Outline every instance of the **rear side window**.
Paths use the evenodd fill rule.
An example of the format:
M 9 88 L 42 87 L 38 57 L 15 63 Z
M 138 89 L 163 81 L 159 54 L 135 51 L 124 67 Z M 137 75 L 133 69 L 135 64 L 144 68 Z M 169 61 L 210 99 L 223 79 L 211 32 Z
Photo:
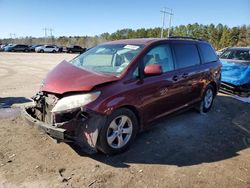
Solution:
M 204 62 L 205 63 L 207 63 L 217 61 L 218 57 L 217 59 L 217 56 L 214 51 L 212 47 L 210 46 L 212 45 L 206 44 L 199 44 L 200 50 L 201 48 L 201 53 L 203 54 Z
M 174 44 L 174 49 L 176 57 L 176 68 L 183 68 L 200 64 L 200 59 L 198 51 L 196 45 L 192 44 Z

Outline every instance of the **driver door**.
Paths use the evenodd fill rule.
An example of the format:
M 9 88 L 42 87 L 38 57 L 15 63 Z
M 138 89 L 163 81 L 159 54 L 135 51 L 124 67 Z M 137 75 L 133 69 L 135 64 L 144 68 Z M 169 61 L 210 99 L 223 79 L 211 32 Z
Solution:
M 182 106 L 184 102 L 183 100 L 182 93 L 184 89 L 181 85 L 180 81 L 175 80 L 176 71 L 174 69 L 174 62 L 171 48 L 169 44 L 164 44 L 153 47 L 143 58 L 144 67 L 150 64 L 160 64 L 163 70 L 163 74 L 159 75 L 149 76 L 145 76 L 142 83 L 140 91 L 140 97 L 144 106 L 143 115 L 146 122 L 150 122 L 163 116 L 177 109 Z

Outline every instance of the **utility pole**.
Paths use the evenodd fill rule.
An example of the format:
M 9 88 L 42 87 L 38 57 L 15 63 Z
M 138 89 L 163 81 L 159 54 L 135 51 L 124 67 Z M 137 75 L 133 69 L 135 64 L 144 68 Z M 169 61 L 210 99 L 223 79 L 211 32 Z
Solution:
M 50 39 L 51 37 L 51 43 L 53 39 L 52 37 L 53 35 L 52 36 L 53 29 L 51 28 L 43 28 L 45 36 L 45 44 L 49 35 Z
M 165 26 L 165 18 L 167 13 L 169 15 L 169 19 L 168 34 L 168 38 L 170 36 L 171 22 L 173 13 L 172 9 L 165 7 L 163 8 L 165 9 L 159 12 L 163 13 L 163 17 L 162 22 L 163 26 L 162 24 L 161 34 L 161 38 L 163 38 L 163 34 Z M 170 11 L 167 11 L 168 10 Z
M 53 29 L 49 28 L 48 30 L 50 31 L 51 43 L 52 45 L 53 41 L 52 35 L 53 37 L 52 33 Z
M 45 43 L 46 45 L 47 32 L 47 28 L 43 28 L 43 29 L 45 33 Z
M 50 31 L 50 36 L 52 39 L 52 33 L 53 29 L 49 28 L 48 30 Z
M 14 39 L 16 38 L 16 34 L 14 33 L 10 33 L 11 42 L 14 43 Z
M 165 25 L 165 16 L 167 12 L 166 11 L 166 7 L 163 8 L 165 9 L 159 12 L 163 13 L 162 25 L 161 34 L 161 38 L 163 38 L 163 33 Z
M 168 34 L 168 37 L 170 37 L 171 24 L 173 13 L 172 9 L 170 9 L 169 20 Z

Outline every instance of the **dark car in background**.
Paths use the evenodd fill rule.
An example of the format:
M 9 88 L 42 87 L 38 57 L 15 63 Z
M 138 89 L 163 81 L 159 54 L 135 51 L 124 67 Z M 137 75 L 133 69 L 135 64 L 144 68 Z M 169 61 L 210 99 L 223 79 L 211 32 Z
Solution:
M 101 151 L 107 155 L 123 152 L 132 144 L 138 132 L 144 129 L 154 121 L 160 118 L 185 108 L 196 107 L 200 112 L 205 113 L 211 109 L 214 99 L 220 86 L 221 70 L 221 64 L 213 48 L 208 42 L 191 38 L 175 37 L 167 39 L 134 39 L 114 41 L 98 45 L 78 56 L 69 62 L 63 61 L 50 71 L 45 79 L 39 92 L 33 98 L 34 102 L 33 106 L 27 107 L 23 110 L 24 115 L 29 122 L 38 126 L 57 141 L 74 142 L 84 148 Z
M 221 54 L 220 57 L 222 64 L 222 84 L 221 88 L 223 92 L 228 92 L 243 96 L 249 96 L 250 94 L 250 47 L 230 47 Z
M 29 51 L 31 52 L 35 52 L 35 48 L 43 45 L 41 44 L 35 44 L 37 45 L 33 45 L 29 47 Z
M 29 46 L 27 45 L 19 44 L 17 44 L 15 45 L 7 46 L 3 49 L 7 52 L 29 52 Z
M 66 48 L 66 52 L 69 53 L 84 53 L 86 50 L 86 48 L 82 48 L 81 46 L 73 45 L 71 46 Z

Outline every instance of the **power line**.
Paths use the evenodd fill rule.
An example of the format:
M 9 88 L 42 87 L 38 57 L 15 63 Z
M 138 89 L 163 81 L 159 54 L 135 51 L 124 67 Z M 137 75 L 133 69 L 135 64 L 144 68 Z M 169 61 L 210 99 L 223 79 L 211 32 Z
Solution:
M 163 7 L 165 8 L 161 11 L 159 12 L 163 13 L 162 24 L 161 34 L 161 38 L 163 38 L 163 33 L 165 26 L 165 19 L 167 13 L 169 16 L 169 20 L 168 33 L 168 37 L 170 36 L 170 32 L 171 26 L 172 17 L 174 14 L 173 15 L 173 10 L 171 8 Z
M 47 27 L 43 28 L 44 33 L 45 37 L 45 42 L 46 44 L 46 39 L 47 39 L 49 35 L 52 41 L 53 35 L 53 33 L 51 32 L 55 31 L 51 28 L 45 28 Z
M 10 33 L 10 38 L 13 39 L 11 38 L 16 38 L 16 34 L 14 33 Z
M 47 38 L 47 28 L 43 28 L 43 29 L 45 33 L 45 38 Z
M 53 34 L 52 36 L 53 29 L 49 28 L 48 30 L 50 31 L 50 36 L 52 39 Z

